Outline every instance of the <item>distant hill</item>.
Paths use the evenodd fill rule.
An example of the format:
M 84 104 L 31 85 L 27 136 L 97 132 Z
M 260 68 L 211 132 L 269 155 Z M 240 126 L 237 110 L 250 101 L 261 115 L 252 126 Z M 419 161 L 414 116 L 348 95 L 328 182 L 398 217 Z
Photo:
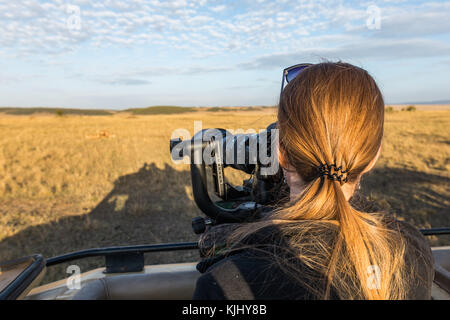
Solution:
M 151 107 L 139 108 L 131 108 L 123 110 L 86 109 L 62 108 L 33 107 L 29 108 L 15 107 L 0 107 L 0 113 L 3 113 L 11 115 L 18 115 L 47 114 L 54 114 L 58 116 L 69 115 L 104 116 L 127 112 L 136 115 L 151 115 L 174 114 L 202 111 L 212 112 L 227 111 L 225 112 L 236 111 L 253 111 L 273 108 L 273 106 L 257 106 L 235 107 L 192 107 L 170 106 L 149 106 Z
M 245 107 L 211 107 L 205 108 L 207 112 L 212 112 L 227 111 L 225 112 L 234 111 L 251 111 L 262 110 L 270 108 L 275 108 L 272 106 L 247 106 Z
M 79 109 L 57 108 L 48 108 L 42 107 L 30 108 L 8 107 L 0 107 L 0 113 L 4 113 L 12 115 L 29 115 L 39 113 L 47 113 L 54 114 L 62 116 L 63 115 L 89 115 L 93 116 L 104 115 L 112 115 L 113 113 L 112 111 L 92 109 Z
M 191 107 L 169 106 L 151 106 L 153 107 L 141 108 L 133 108 L 124 110 L 121 112 L 130 112 L 136 115 L 144 115 L 165 114 L 173 114 L 191 112 L 196 111 L 200 108 Z
M 233 111 L 249 111 L 260 110 L 264 108 L 268 108 L 270 107 L 259 106 L 237 107 L 191 107 L 169 106 L 153 106 L 145 108 L 135 108 L 123 110 L 122 112 L 130 112 L 137 115 L 144 115 L 167 114 L 173 114 L 191 112 L 201 111 L 214 112 L 224 111 L 228 112 Z

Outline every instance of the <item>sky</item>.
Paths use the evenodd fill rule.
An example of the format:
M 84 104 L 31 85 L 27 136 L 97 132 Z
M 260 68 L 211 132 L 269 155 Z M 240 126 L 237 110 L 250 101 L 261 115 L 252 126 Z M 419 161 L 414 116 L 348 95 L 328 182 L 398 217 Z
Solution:
M 37 106 L 56 107 L 118 109 L 157 105 L 220 106 L 275 105 L 278 101 L 283 68 L 302 62 L 318 63 L 325 60 L 349 62 L 366 69 L 379 84 L 387 103 L 450 100 L 450 1 L 418 1 L 384 0 L 376 1 L 310 0 L 188 0 L 163 1 L 159 0 L 57 0 L 51 1 L 29 0 L 0 0 L 0 106 L 31 107 Z

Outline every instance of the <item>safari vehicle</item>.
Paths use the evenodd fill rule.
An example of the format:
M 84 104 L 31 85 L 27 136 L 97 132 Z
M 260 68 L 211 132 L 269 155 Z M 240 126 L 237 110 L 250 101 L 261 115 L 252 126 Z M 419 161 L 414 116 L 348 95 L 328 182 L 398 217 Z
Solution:
M 53 300 L 148 299 L 191 299 L 195 288 L 196 281 L 200 274 L 196 268 L 197 262 L 153 265 L 144 265 L 144 254 L 155 252 L 183 250 L 199 250 L 197 242 L 181 243 L 157 244 L 88 249 L 49 258 L 36 254 L 10 261 L 0 263 L 0 299 Z M 276 174 L 266 174 L 269 163 L 262 161 L 262 156 L 251 152 L 250 147 L 255 142 L 258 152 L 262 150 L 269 159 L 274 153 L 271 133 L 275 124 L 271 124 L 265 131 L 254 135 L 243 134 L 232 136 L 222 129 L 214 129 L 217 134 L 206 138 L 206 129 L 199 132 L 190 140 L 175 139 L 170 141 L 171 157 L 180 161 L 185 155 L 191 159 L 201 159 L 207 147 L 213 161 L 207 164 L 203 161 L 190 161 L 191 176 L 194 200 L 206 217 L 193 218 L 192 225 L 195 234 L 201 234 L 210 226 L 231 223 L 248 222 L 258 217 L 259 209 L 274 203 L 286 187 L 281 170 Z M 56 265 L 80 259 L 99 256 L 105 257 L 105 266 L 58 281 L 39 286 L 46 269 Z M 435 277 L 432 289 L 432 298 L 437 300 L 444 299 L 450 300 L 450 246 L 432 247 L 434 259 Z M 234 186 L 227 182 L 224 175 L 224 167 L 230 167 L 252 175 L 240 186 Z M 234 158 L 229 160 L 225 155 L 229 146 L 234 150 L 241 147 L 244 152 L 244 158 L 241 164 Z M 450 234 L 450 228 L 420 230 L 425 236 Z M 215 194 L 221 201 L 212 201 L 208 191 L 208 175 L 210 171 Z M 298 65 L 284 71 L 282 83 L 282 90 L 285 80 L 289 82 L 289 71 L 299 72 L 304 65 Z M 226 138 L 221 140 L 216 139 L 217 135 Z

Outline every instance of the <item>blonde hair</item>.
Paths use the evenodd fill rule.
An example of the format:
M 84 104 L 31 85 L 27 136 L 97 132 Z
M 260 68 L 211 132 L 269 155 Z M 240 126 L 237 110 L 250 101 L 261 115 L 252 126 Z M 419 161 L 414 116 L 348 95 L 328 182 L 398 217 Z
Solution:
M 325 62 L 313 65 L 303 70 L 283 91 L 278 110 L 278 123 L 280 147 L 280 164 L 288 163 L 305 182 L 305 186 L 298 198 L 272 212 L 263 220 L 242 225 L 229 237 L 229 243 L 238 243 L 248 236 L 267 226 L 274 226 L 287 242 L 288 248 L 274 251 L 294 253 L 307 269 L 323 276 L 325 285 L 314 285 L 315 279 L 306 274 L 299 274 L 299 268 L 282 254 L 275 254 L 274 260 L 288 273 L 299 279 L 319 298 L 328 299 L 336 295 L 341 299 L 403 299 L 407 297 L 406 290 L 412 271 L 407 269 L 404 259 L 406 243 L 397 227 L 384 213 L 369 213 L 352 205 L 346 200 L 340 182 L 318 175 L 318 167 L 322 164 L 335 164 L 347 170 L 348 183 L 356 183 L 364 171 L 376 156 L 382 141 L 384 117 L 384 102 L 381 92 L 372 77 L 364 70 L 349 64 Z

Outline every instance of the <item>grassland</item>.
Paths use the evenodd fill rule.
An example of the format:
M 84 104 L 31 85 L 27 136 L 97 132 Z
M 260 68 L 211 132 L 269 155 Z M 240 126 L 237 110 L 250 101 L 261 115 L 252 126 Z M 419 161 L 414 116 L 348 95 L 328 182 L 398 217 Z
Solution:
M 40 253 L 48 257 L 80 249 L 103 246 L 184 241 L 197 240 L 190 227 L 191 218 L 202 214 L 193 202 L 188 165 L 174 165 L 170 159 L 169 140 L 175 128 L 187 128 L 192 134 L 194 120 L 203 120 L 203 127 L 242 128 L 263 129 L 276 118 L 274 108 L 256 108 L 249 111 L 203 110 L 173 114 L 140 115 L 133 112 L 119 112 L 103 116 L 41 114 L 22 115 L 0 114 L 0 261 L 33 253 Z M 373 172 L 363 178 L 362 191 L 383 206 L 391 209 L 399 217 L 424 228 L 450 226 L 450 109 L 406 111 L 394 111 L 386 114 L 385 135 L 382 155 Z M 148 255 L 147 262 L 155 263 L 184 261 L 198 259 L 198 254 L 194 251 Z M 48 273 L 47 281 L 64 275 L 63 266 Z M 80 264 L 82 271 L 97 264 L 102 260 L 92 259 Z M 432 244 L 449 244 L 449 237 L 429 239 Z M 231 179 L 239 179 L 237 172 Z

